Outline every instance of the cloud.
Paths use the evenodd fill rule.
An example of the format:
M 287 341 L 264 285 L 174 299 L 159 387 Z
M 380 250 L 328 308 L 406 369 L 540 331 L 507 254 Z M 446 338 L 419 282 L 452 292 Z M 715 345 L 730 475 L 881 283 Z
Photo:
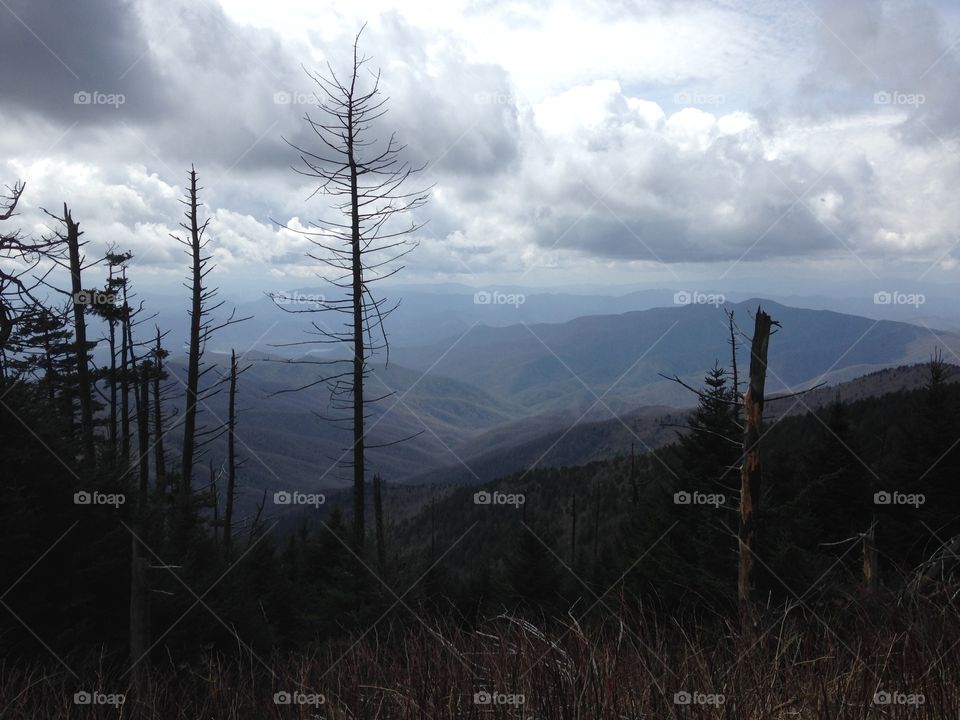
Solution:
M 56 118 L 63 123 L 114 124 L 122 117 L 142 121 L 157 112 L 166 101 L 160 69 L 150 51 L 150 44 L 135 3 L 122 0 L 93 0 L 81 3 L 46 3 L 27 0 L 12 0 L 0 9 L 0 65 L 8 69 L 0 75 L 0 92 L 7 107 L 22 112 Z
M 949 18 L 933 3 L 781 3 L 776 14 L 763 2 L 576 3 L 565 1 L 396 5 L 385 0 L 368 7 L 270 9 L 243 0 L 95 1 L 53 9 L 20 0 L 0 9 L 0 60 L 17 70 L 0 78 L 4 180 L 27 179 L 24 222 L 40 231 L 44 225 L 36 207 L 71 202 L 94 243 L 133 248 L 141 268 L 178 272 L 183 260 L 168 233 L 176 231 L 186 169 L 197 164 L 221 266 L 258 273 L 305 274 L 309 241 L 272 221 L 303 227 L 331 213 L 329 197 L 310 197 L 315 185 L 289 169 L 299 161 L 288 143 L 317 146 L 302 115 L 317 113 L 311 81 L 299 66 L 323 72 L 328 60 L 341 72 L 356 30 L 369 19 L 360 44 L 382 74 L 381 85 L 390 110 L 374 131 L 382 141 L 394 130 L 412 165 L 425 165 L 421 184 L 435 184 L 431 202 L 415 219 L 429 222 L 407 272 L 421 276 L 454 277 L 615 266 L 714 263 L 720 272 L 734 263 L 762 263 L 784 258 L 853 263 L 918 261 L 949 257 L 958 202 L 952 195 L 960 170 L 956 157 L 958 59 Z M 83 90 L 125 95 L 124 104 L 73 104 L 73 93 Z

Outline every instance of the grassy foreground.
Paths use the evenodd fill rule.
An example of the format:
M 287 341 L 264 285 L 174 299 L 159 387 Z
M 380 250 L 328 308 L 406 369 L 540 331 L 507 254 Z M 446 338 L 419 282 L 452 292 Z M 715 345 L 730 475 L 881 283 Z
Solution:
M 689 619 L 652 622 L 611 609 L 604 620 L 581 624 L 574 614 L 545 623 L 502 614 L 469 631 L 454 624 L 415 620 L 411 610 L 404 623 L 387 619 L 363 635 L 307 652 L 258 656 L 238 642 L 238 651 L 229 657 L 212 653 L 190 664 L 166 662 L 157 653 L 151 669 L 137 678 L 104 660 L 64 658 L 64 664 L 30 667 L 5 663 L 0 668 L 0 716 L 6 719 L 139 717 L 169 720 L 281 718 L 372 719 L 535 718 L 539 720 L 674 718 L 785 719 L 960 718 L 960 625 L 953 610 L 930 606 L 920 610 L 836 612 L 830 619 L 798 607 L 754 619 L 747 633 L 724 621 L 708 627 Z

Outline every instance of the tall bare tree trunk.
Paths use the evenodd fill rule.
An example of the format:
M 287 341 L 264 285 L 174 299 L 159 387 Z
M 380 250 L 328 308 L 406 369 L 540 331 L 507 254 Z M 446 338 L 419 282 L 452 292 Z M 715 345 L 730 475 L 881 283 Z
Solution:
M 201 237 L 201 227 L 198 221 L 198 200 L 197 177 L 196 170 L 192 167 L 189 174 L 190 182 L 187 203 L 190 238 L 188 242 L 192 261 L 191 273 L 192 295 L 190 317 L 191 318 L 188 357 L 188 370 L 186 388 L 186 404 L 184 418 L 184 430 L 182 447 L 180 496 L 185 506 L 191 490 L 193 465 L 196 442 L 196 426 L 201 346 L 201 328 L 203 308 L 203 263 Z
M 747 608 L 756 600 L 757 588 L 755 573 L 755 557 L 758 550 L 757 537 L 757 528 L 760 512 L 760 496 L 762 480 L 760 442 L 762 430 L 765 384 L 769 339 L 774 321 L 758 307 L 752 341 L 749 383 L 748 389 L 744 396 L 744 410 L 745 424 L 741 478 L 739 547 L 738 598 L 742 608 Z
M 232 549 L 232 525 L 234 498 L 236 479 L 235 437 L 236 419 L 236 395 L 238 368 L 235 351 L 231 349 L 231 363 L 229 389 L 227 431 L 227 460 L 228 466 L 224 521 L 224 547 L 227 557 L 231 557 Z
M 71 289 L 73 301 L 75 339 L 76 343 L 76 364 L 81 413 L 81 431 L 85 464 L 92 465 L 96 462 L 93 432 L 93 420 L 92 401 L 85 319 L 85 303 L 81 301 L 83 292 L 81 271 L 79 223 L 74 221 L 65 202 L 63 221 L 66 227 L 66 237 L 71 275 Z
M 389 353 L 389 343 L 383 322 L 398 306 L 372 294 L 370 286 L 397 273 L 403 266 L 389 267 L 416 247 L 416 241 L 408 238 L 423 226 L 413 220 L 407 228 L 395 227 L 395 220 L 425 205 L 428 190 L 406 191 L 403 184 L 423 167 L 415 168 L 398 158 L 404 146 L 398 143 L 394 133 L 383 144 L 368 136 L 375 121 L 384 115 L 386 100 L 379 98 L 379 73 L 371 73 L 369 86 L 361 69 L 368 59 L 359 56 L 359 32 L 353 44 L 353 61 L 348 81 L 342 82 L 330 67 L 329 77 L 309 75 L 318 85 L 317 95 L 325 120 L 319 121 L 304 117 L 325 148 L 319 154 L 292 144 L 306 167 L 299 173 L 320 180 L 320 191 L 336 199 L 333 206 L 343 217 L 338 221 L 319 220 L 316 231 L 306 233 L 322 254 L 309 256 L 327 265 L 336 277 L 324 278 L 344 291 L 344 297 L 328 300 L 311 312 L 334 312 L 352 315 L 352 322 L 337 323 L 335 331 L 318 328 L 322 343 L 335 342 L 350 346 L 349 355 L 331 373 L 319 381 L 330 385 L 333 407 L 345 414 L 334 422 L 351 423 L 353 446 L 345 448 L 344 459 L 349 456 L 353 479 L 353 514 L 352 543 L 357 554 L 362 554 L 365 543 L 365 453 L 371 447 L 365 439 L 367 408 L 385 397 L 373 398 L 364 391 L 369 359 L 380 349 Z
M 134 531 L 131 550 L 131 577 L 129 610 L 130 632 L 130 654 L 132 663 L 144 658 L 136 665 L 139 671 L 149 665 L 149 658 L 143 656 L 148 652 L 150 632 L 149 627 L 149 593 L 147 571 L 147 563 L 141 541 L 146 532 L 147 508 L 149 481 L 149 383 L 147 378 L 135 376 L 135 386 L 138 438 L 139 478 L 139 488 L 135 498 L 133 523 Z M 135 374 L 137 369 L 131 368 Z
M 161 345 L 161 334 L 158 326 L 156 337 L 156 342 L 154 350 L 154 374 L 152 378 L 154 441 L 154 458 L 157 490 L 161 491 L 166 487 L 165 453 L 163 439 L 163 412 L 161 400 L 161 381 L 163 373 L 163 353 Z
M 131 433 L 129 397 L 130 393 L 130 384 L 129 380 L 131 371 L 130 359 L 132 355 L 132 339 L 130 330 L 131 312 L 127 299 L 126 281 L 123 287 L 123 299 L 121 318 L 121 370 L 120 395 L 121 415 L 120 419 L 121 431 L 121 455 L 123 459 L 125 468 L 129 468 L 131 445 Z
M 733 398 L 735 402 L 735 418 L 739 423 L 740 419 L 740 409 L 741 405 L 740 386 L 738 363 L 737 350 L 737 342 L 735 329 L 734 310 L 725 310 L 728 319 L 729 341 L 731 348 L 731 365 Z
M 109 428 L 112 459 L 116 463 L 118 447 L 118 409 L 117 386 L 116 337 L 116 320 L 114 315 L 108 319 L 110 356 L 109 396 L 110 394 Z M 110 272 L 112 280 L 114 270 L 111 266 Z
M 351 229 L 353 322 L 353 431 L 354 438 L 353 453 L 354 483 L 354 545 L 358 552 L 362 551 L 365 538 L 365 476 L 364 425 L 365 417 L 364 394 L 365 363 L 364 350 L 363 264 L 361 254 L 360 214 L 359 207 L 357 166 L 354 151 L 354 130 L 352 105 L 348 111 L 347 149 L 350 172 Z

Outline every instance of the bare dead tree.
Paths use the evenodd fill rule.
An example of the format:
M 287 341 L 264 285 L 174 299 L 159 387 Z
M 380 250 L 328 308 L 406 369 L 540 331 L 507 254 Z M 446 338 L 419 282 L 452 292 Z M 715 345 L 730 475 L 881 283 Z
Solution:
M 235 309 L 224 322 L 216 324 L 211 315 L 225 303 L 215 299 L 219 289 L 206 285 L 206 276 L 215 268 L 210 263 L 211 256 L 206 251 L 209 240 L 205 235 L 210 220 L 199 220 L 200 209 L 198 178 L 195 168 L 191 167 L 188 175 L 189 183 L 185 199 L 180 201 L 187 207 L 185 213 L 186 221 L 179 224 L 188 233 L 186 240 L 176 235 L 171 236 L 185 246 L 191 262 L 187 288 L 191 291 L 190 328 L 187 368 L 186 393 L 179 496 L 184 508 L 188 504 L 192 486 L 192 474 L 198 443 L 198 434 L 197 418 L 199 405 L 212 395 L 201 392 L 200 387 L 201 378 L 215 366 L 203 366 L 203 356 L 206 343 L 215 331 L 249 318 L 235 318 Z
M 149 580 L 147 570 L 148 563 L 142 541 L 145 532 L 148 511 L 149 471 L 149 379 L 143 374 L 136 377 L 135 385 L 137 417 L 138 446 L 139 486 L 135 496 L 133 525 L 134 529 L 131 548 L 131 576 L 129 610 L 130 639 L 129 646 L 130 658 L 135 661 L 142 658 L 145 665 L 149 663 L 148 653 L 150 640 Z
M 119 437 L 118 410 L 118 376 L 117 353 L 117 326 L 121 320 L 122 308 L 113 303 L 102 307 L 108 329 L 108 340 L 110 355 L 110 364 L 105 373 L 109 384 L 109 432 L 111 448 L 114 459 L 118 457 Z M 132 257 L 130 252 L 118 253 L 111 247 L 105 255 L 108 268 L 108 276 L 105 293 L 109 296 L 117 297 L 125 287 L 126 282 L 125 275 L 121 275 L 120 270 Z
M 367 408 L 393 393 L 371 398 L 364 393 L 372 356 L 382 350 L 389 361 L 389 345 L 383 321 L 399 306 L 373 294 L 371 285 L 402 270 L 396 262 L 417 247 L 412 235 L 422 226 L 413 220 L 399 227 L 396 221 L 426 204 L 429 188 L 406 191 L 407 183 L 423 167 L 413 167 L 400 158 L 405 146 L 398 143 L 394 133 L 383 143 L 372 136 L 372 127 L 386 112 L 387 99 L 380 96 L 380 73 L 363 73 L 370 59 L 359 54 L 359 32 L 354 40 L 352 62 L 348 75 L 342 80 L 328 63 L 326 76 L 307 72 L 315 84 L 320 114 L 316 119 L 306 112 L 305 120 L 320 145 L 311 150 L 288 142 L 298 153 L 303 165 L 297 172 L 319 182 L 316 192 L 332 197 L 337 219 L 320 219 L 301 231 L 318 248 L 307 255 L 324 266 L 319 275 L 331 286 L 343 291 L 343 297 L 325 299 L 320 307 L 300 309 L 277 305 L 289 312 L 327 313 L 344 322 L 331 325 L 312 322 L 312 332 L 318 339 L 296 344 L 331 344 L 349 349 L 349 357 L 310 362 L 326 366 L 321 377 L 303 388 L 325 383 L 330 389 L 334 423 L 353 433 L 353 446 L 346 448 L 340 464 L 353 470 L 353 539 L 355 547 L 362 550 L 364 539 L 366 451 L 373 447 L 366 438 Z
M 738 363 L 737 351 L 738 343 L 737 337 L 738 331 L 734 318 L 734 313 L 733 309 L 723 308 L 728 320 L 729 342 L 731 349 L 731 362 L 732 392 L 735 404 L 735 420 L 739 423 L 742 400 L 740 392 L 740 387 Z
M 233 515 L 237 476 L 237 471 L 241 464 L 237 460 L 235 445 L 236 429 L 239 412 L 236 403 L 238 376 L 249 369 L 250 364 L 243 368 L 239 368 L 235 350 L 231 350 L 231 356 L 229 376 L 228 412 L 227 427 L 227 485 L 225 493 L 224 530 L 224 550 L 227 557 L 232 555 Z
M 169 353 L 162 347 L 162 335 L 159 327 L 157 327 L 154 347 L 152 352 L 153 370 L 152 378 L 154 450 L 154 458 L 156 481 L 158 491 L 163 492 L 166 485 L 166 468 L 164 442 L 164 420 L 161 382 L 167 377 L 164 368 L 164 360 Z
M 739 557 L 738 580 L 738 599 L 742 608 L 747 609 L 756 598 L 755 558 L 758 550 L 757 541 L 757 528 L 761 511 L 760 500 L 762 477 L 760 440 L 762 436 L 764 398 L 769 342 L 772 327 L 780 325 L 758 306 L 755 321 L 755 327 L 751 345 L 751 357 L 748 388 L 743 397 L 744 420 L 745 424 L 741 473 L 740 510 L 740 523 L 738 541 Z
M 79 223 L 74 220 L 68 206 L 64 202 L 62 218 L 46 212 L 61 224 L 63 229 L 54 232 L 55 236 L 65 245 L 67 253 L 67 268 L 70 274 L 71 286 L 67 293 L 71 298 L 73 305 L 73 319 L 75 343 L 75 368 L 81 416 L 80 428 L 85 464 L 91 466 L 96 463 L 93 428 L 93 386 L 90 369 L 90 351 L 93 345 L 87 341 L 86 309 L 90 302 L 89 292 L 84 291 L 82 281 L 82 271 L 88 267 L 80 251 L 85 244 L 79 240 L 83 233 L 79 228 Z

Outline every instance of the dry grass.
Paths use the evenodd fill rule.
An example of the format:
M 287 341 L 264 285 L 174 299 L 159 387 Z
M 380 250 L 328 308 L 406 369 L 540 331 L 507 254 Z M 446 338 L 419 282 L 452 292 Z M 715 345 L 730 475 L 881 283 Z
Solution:
M 213 656 L 190 666 L 155 661 L 140 690 L 96 658 L 74 667 L 83 680 L 78 681 L 62 666 L 40 669 L 7 664 L 0 666 L 0 716 L 6 719 L 138 717 L 168 720 L 282 718 L 370 719 L 535 718 L 539 720 L 624 720 L 686 718 L 773 719 L 960 718 L 960 627 L 952 615 L 928 610 L 924 621 L 902 613 L 880 617 L 862 611 L 825 624 L 812 615 L 759 618 L 757 629 L 745 634 L 727 625 L 708 630 L 696 622 L 653 624 L 637 616 L 626 622 L 612 616 L 584 627 L 571 616 L 546 626 L 505 614 L 488 620 L 479 629 L 467 630 L 446 622 L 438 625 L 384 623 L 361 638 L 305 653 L 259 660 L 247 653 L 228 659 Z M 126 702 L 119 708 L 74 705 L 73 693 L 82 689 L 127 694 Z M 274 692 L 322 693 L 323 704 L 276 705 Z M 723 694 L 722 704 L 676 704 L 675 693 Z M 923 698 L 922 704 L 874 704 L 875 692 L 901 693 L 900 701 Z M 505 700 L 523 698 L 523 704 L 477 704 L 473 696 L 486 690 Z

